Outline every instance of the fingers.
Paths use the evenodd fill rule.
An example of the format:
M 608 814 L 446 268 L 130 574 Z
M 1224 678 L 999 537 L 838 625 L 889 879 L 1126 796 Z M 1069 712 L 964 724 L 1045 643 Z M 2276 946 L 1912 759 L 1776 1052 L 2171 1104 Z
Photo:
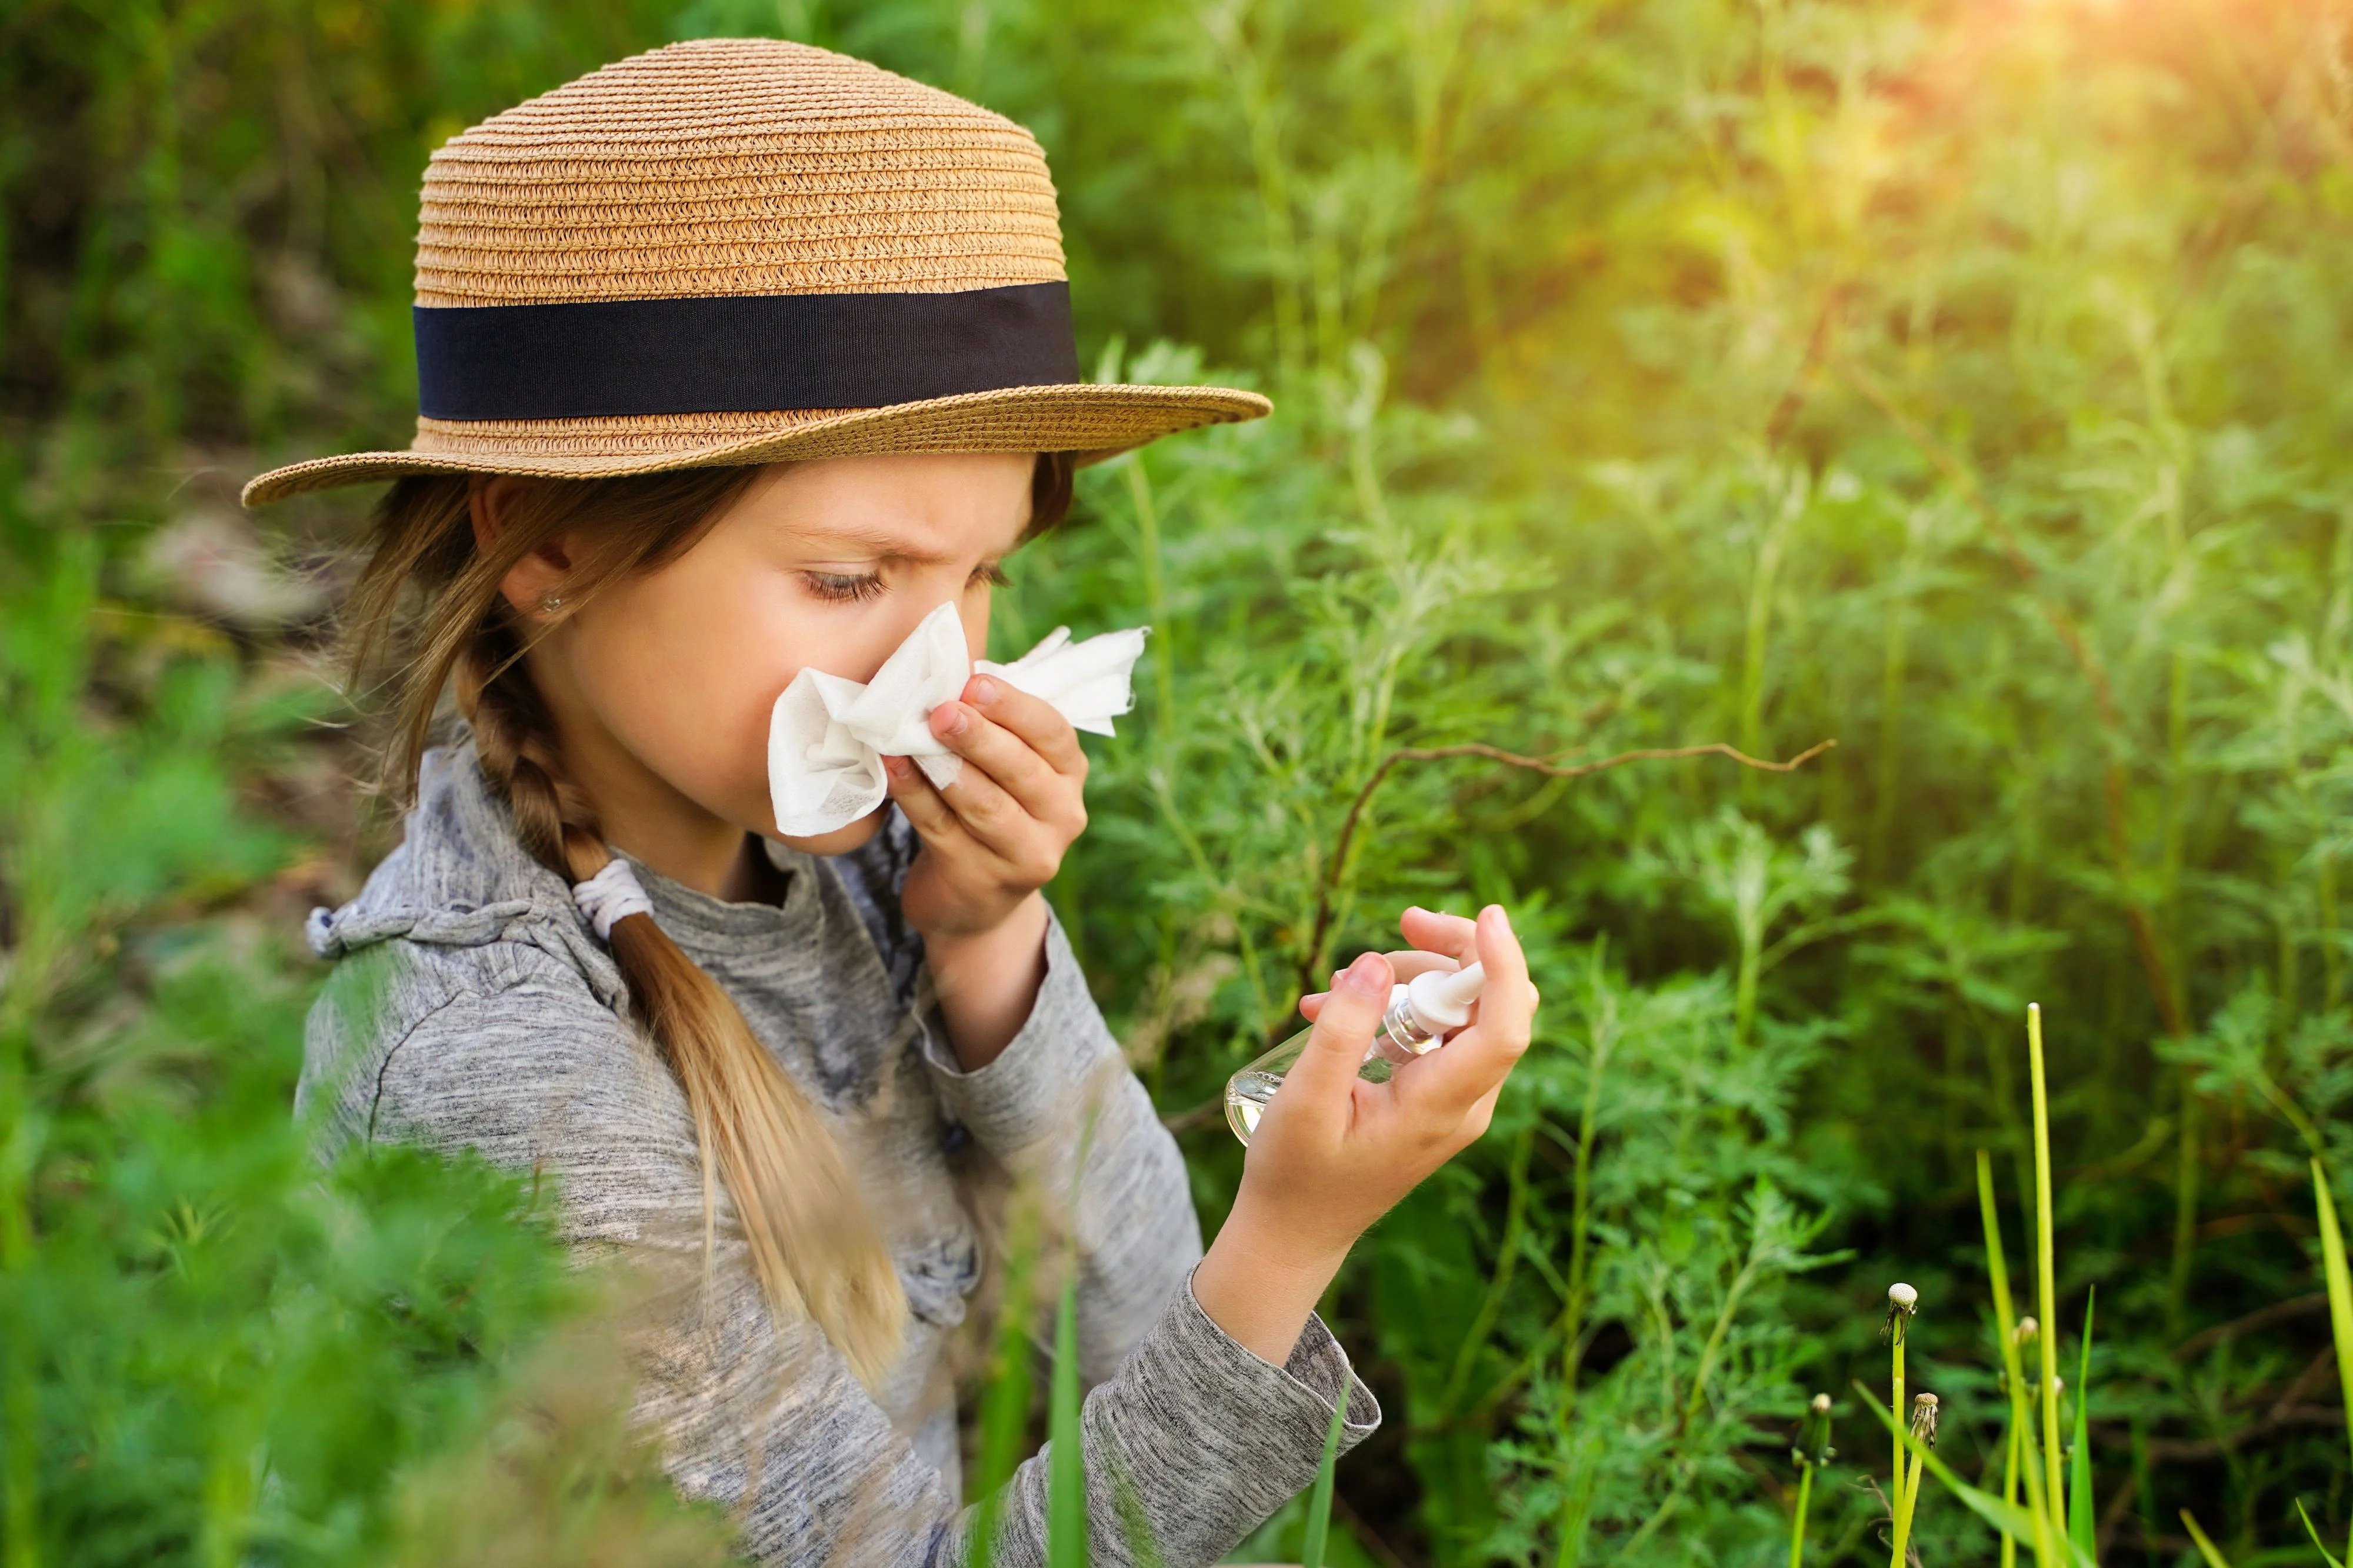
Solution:
M 969 838 L 957 817 L 938 791 L 911 759 L 901 757 L 883 758 L 888 792 L 925 842 L 944 846 Z
M 1398 1077 L 1399 1095 L 1426 1106 L 1433 1114 L 1451 1119 L 1467 1116 L 1479 1102 L 1493 1093 L 1528 1047 L 1537 996 L 1528 979 L 1525 955 L 1502 907 L 1491 905 L 1482 911 L 1475 924 L 1474 951 L 1487 978 L 1472 1022 L 1440 1048 L 1409 1065 Z
M 966 684 L 963 699 L 1029 747 L 1056 773 L 1083 778 L 1089 763 L 1070 721 L 1050 703 L 1003 680 L 985 675 L 976 675 Z
M 1388 1001 L 1393 981 L 1388 960 L 1377 953 L 1366 953 L 1343 972 L 1323 1001 L 1309 1043 L 1286 1079 L 1286 1087 L 1303 1084 L 1303 1092 L 1310 1100 L 1350 1094 Z
M 1419 974 L 1434 970 L 1451 972 L 1461 966 L 1454 960 L 1416 950 L 1403 950 L 1386 952 L 1397 983 L 1408 982 Z M 1317 1016 L 1328 991 L 1302 995 L 1299 1006 L 1303 1016 L 1312 1022 Z M 1339 972 L 1335 972 L 1334 979 L 1336 984 Z
M 1412 906 L 1405 910 L 1399 921 L 1401 933 L 1415 948 L 1467 961 L 1472 952 L 1475 942 L 1476 924 L 1472 920 Z
M 978 676 L 966 689 L 986 689 L 988 711 L 962 701 L 943 704 L 930 715 L 932 732 L 969 764 L 945 792 L 948 804 L 976 838 L 1019 871 L 1051 874 L 1062 850 L 1087 825 L 1082 787 L 1087 763 L 1066 720 L 1050 706 L 999 681 Z M 998 723 L 991 714 L 1018 719 L 1031 731 L 1042 731 L 1046 752 L 1009 725 Z M 1062 754 L 1064 765 L 1057 766 L 1048 752 Z
M 930 730 L 944 745 L 978 769 L 1029 814 L 1042 818 L 1055 812 L 1071 795 L 1065 778 L 1029 743 L 970 704 L 957 701 L 942 704 L 930 716 Z M 969 771 L 951 788 L 961 787 Z

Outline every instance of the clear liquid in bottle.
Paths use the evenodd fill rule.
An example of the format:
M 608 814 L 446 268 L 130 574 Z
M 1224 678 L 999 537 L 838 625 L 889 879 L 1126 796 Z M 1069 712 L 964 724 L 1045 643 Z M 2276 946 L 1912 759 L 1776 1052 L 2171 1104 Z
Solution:
M 1445 1034 L 1463 1025 L 1484 981 L 1479 964 L 1458 972 L 1430 973 L 1393 988 L 1390 1004 L 1358 1068 L 1359 1077 L 1369 1082 L 1387 1082 L 1395 1068 L 1441 1045 Z M 1312 1037 L 1313 1027 L 1298 1032 L 1233 1075 L 1225 1090 L 1225 1110 L 1230 1129 L 1244 1145 L 1250 1143 L 1264 1111 Z

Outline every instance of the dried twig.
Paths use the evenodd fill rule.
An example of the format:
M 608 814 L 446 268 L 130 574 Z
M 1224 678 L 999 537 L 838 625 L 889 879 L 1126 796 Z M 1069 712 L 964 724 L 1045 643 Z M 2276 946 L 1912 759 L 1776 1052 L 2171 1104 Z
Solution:
M 1672 748 L 1645 748 L 1577 764 L 1563 761 L 1574 752 L 1531 757 L 1477 742 L 1446 746 L 1400 748 L 1384 757 L 1364 782 L 1345 816 L 1319 888 L 1314 923 L 1297 971 L 1299 990 L 1307 992 L 1324 963 L 1340 886 L 1345 876 L 1358 826 L 1374 795 L 1396 767 L 1404 763 L 1477 757 L 1556 779 L 1576 779 L 1638 762 L 1723 756 L 1750 769 L 1788 773 L 1837 745 L 1836 740 L 1824 740 L 1784 763 L 1753 758 L 1723 742 Z

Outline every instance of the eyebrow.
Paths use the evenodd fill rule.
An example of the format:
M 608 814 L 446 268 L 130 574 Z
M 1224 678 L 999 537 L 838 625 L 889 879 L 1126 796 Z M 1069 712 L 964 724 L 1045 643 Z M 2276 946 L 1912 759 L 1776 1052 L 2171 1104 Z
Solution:
M 857 553 L 882 560 L 933 566 L 952 562 L 953 556 L 918 547 L 908 539 L 883 531 L 829 526 L 825 528 L 795 531 L 801 542 L 820 552 L 828 546 L 846 545 Z M 1000 561 L 1015 547 L 1009 544 L 1005 549 L 986 553 L 983 564 Z

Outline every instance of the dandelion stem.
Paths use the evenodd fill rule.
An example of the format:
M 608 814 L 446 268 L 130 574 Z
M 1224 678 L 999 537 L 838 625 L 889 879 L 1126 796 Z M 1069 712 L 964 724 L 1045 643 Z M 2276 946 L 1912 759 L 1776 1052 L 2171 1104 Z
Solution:
M 1891 1412 L 1894 1426 L 1890 1502 L 1892 1534 L 1894 1542 L 1893 1568 L 1903 1568 L 1904 1555 L 1903 1537 L 1905 1509 L 1906 1455 L 1903 1436 L 1906 1413 L 1905 1397 L 1905 1325 L 1899 1319 L 1892 1334 L 1892 1387 Z
M 1790 1568 L 1802 1568 L 1805 1531 L 1813 1470 L 1810 1463 L 1801 1466 L 1800 1483 L 1795 1506 L 1788 1561 Z

